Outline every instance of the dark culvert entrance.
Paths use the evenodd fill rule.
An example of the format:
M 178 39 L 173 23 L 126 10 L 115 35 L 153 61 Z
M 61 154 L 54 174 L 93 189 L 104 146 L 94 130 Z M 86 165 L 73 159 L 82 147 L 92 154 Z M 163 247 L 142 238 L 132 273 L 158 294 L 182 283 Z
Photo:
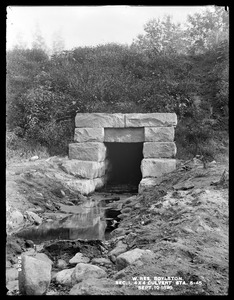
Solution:
M 107 178 L 106 189 L 118 193 L 127 192 L 138 193 L 138 186 L 142 178 L 142 175 L 140 167 L 143 156 L 143 143 L 105 143 L 107 150 L 107 158 L 109 165 L 107 171 Z

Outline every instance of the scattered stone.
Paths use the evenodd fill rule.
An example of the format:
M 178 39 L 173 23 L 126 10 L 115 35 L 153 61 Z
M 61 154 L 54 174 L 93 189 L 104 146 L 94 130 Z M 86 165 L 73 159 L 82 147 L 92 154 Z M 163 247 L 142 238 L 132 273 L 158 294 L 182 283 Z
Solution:
M 125 207 L 127 208 L 123 208 L 121 211 L 122 214 L 129 213 L 130 213 L 132 209 L 129 207 Z
M 22 271 L 19 272 L 19 290 L 21 294 L 26 295 L 42 295 L 46 293 L 47 289 L 49 286 L 51 279 L 51 264 L 47 262 L 40 260 L 37 259 L 33 257 L 25 255 L 22 255 L 22 267 Z
M 116 260 L 116 257 L 122 253 L 124 253 L 127 249 L 127 245 L 122 242 L 123 241 L 118 241 L 117 245 L 116 246 L 113 250 L 110 251 L 109 255 L 108 255 L 113 262 L 117 261 Z
M 51 267 L 53 265 L 53 261 L 50 259 L 49 258 L 45 253 L 35 253 L 37 254 L 33 257 L 35 258 L 42 261 L 47 262 L 50 264 L 51 264 Z
M 42 219 L 35 213 L 31 211 L 26 211 L 25 214 L 28 218 L 29 220 L 33 222 L 37 225 L 41 224 L 42 223 Z
M 27 211 L 30 211 L 36 213 L 43 213 L 45 210 L 41 207 L 37 207 L 35 208 L 31 208 Z
M 75 284 L 80 282 L 85 279 L 92 278 L 92 279 L 97 278 L 103 278 L 107 276 L 107 273 L 101 268 L 97 266 L 90 264 L 82 263 L 78 263 L 74 269 L 74 270 L 71 275 L 72 283 Z
M 6 268 L 11 268 L 11 264 L 12 265 L 10 261 L 8 259 L 6 262 Z
M 188 181 L 180 183 L 179 183 L 173 186 L 174 189 L 177 190 L 186 190 L 191 189 L 195 186 L 192 182 Z
M 87 263 L 91 260 L 87 257 L 83 256 L 83 254 L 81 253 L 76 253 L 76 255 L 74 257 L 69 260 L 70 265 L 71 264 L 83 263 Z
M 67 265 L 66 261 L 62 259 L 58 259 L 57 263 L 57 267 L 60 269 L 64 269 L 68 266 Z
M 12 228 L 17 228 L 22 225 L 23 225 L 24 221 L 24 219 L 23 215 L 20 211 L 16 210 L 17 211 L 14 211 L 10 214 L 9 221 L 10 219 L 9 224 Z
M 123 214 L 119 214 L 118 217 L 118 218 L 123 219 L 129 217 L 129 213 L 121 213 Z
M 33 161 L 38 160 L 40 158 L 38 156 L 34 156 L 32 157 L 28 160 Z
M 73 287 L 70 291 L 69 295 L 119 295 L 123 294 L 120 287 L 115 284 L 115 281 L 105 278 L 100 279 L 94 278 L 89 278 L 73 286 Z
M 153 252 L 149 250 L 144 250 L 137 248 L 132 250 L 131 250 L 121 254 L 117 256 L 116 263 L 118 271 L 119 270 L 121 270 L 137 261 L 137 260 L 141 259 L 143 255 L 150 256 L 154 257 L 153 256 Z
M 18 270 L 15 268 L 7 268 L 6 271 L 6 283 L 10 281 L 12 281 L 18 279 Z
M 120 227 L 118 228 L 117 228 L 110 233 L 111 238 L 112 237 L 115 236 L 124 235 L 125 233 L 125 229 Z
M 59 284 L 68 285 L 70 286 L 72 284 L 72 280 L 71 276 L 75 268 L 70 268 L 72 269 L 66 269 L 59 272 L 54 276 L 55 279 Z
M 113 279 L 118 280 L 116 279 L 120 279 L 124 277 L 125 277 L 125 270 L 124 269 L 116 273 L 113 277 Z
M 113 263 L 107 258 L 93 258 L 91 262 L 92 264 L 96 264 L 99 265 L 97 264 L 104 265 L 110 265 Z
M 11 280 L 13 281 L 9 281 L 6 285 L 6 286 L 10 292 L 17 291 L 19 290 L 19 284 L 18 280 Z

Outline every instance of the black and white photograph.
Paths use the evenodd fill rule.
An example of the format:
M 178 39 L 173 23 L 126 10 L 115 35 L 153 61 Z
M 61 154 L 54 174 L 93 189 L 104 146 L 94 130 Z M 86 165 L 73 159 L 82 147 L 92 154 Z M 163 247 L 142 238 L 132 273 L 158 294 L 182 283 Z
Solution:
M 154 5 L 66 5 L 42 6 L 13 5 L 6 8 L 6 191 L 5 294 L 11 296 L 37 295 L 54 296 L 66 295 L 175 296 L 229 296 L 229 6 L 219 5 L 158 6 Z

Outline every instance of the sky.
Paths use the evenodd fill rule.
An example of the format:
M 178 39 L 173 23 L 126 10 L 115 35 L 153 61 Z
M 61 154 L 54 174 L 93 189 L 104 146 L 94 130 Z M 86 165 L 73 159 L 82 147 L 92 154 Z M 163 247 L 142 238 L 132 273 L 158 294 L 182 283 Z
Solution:
M 144 33 L 144 26 L 150 19 L 157 18 L 162 18 L 165 14 L 173 16 L 173 21 L 182 23 L 186 21 L 188 14 L 192 14 L 200 12 L 209 6 L 111 6 L 7 6 L 7 30 L 6 34 L 7 44 L 7 49 L 11 49 L 17 42 L 17 37 L 21 36 L 30 49 L 36 27 L 38 27 L 48 46 L 51 47 L 53 37 L 56 32 L 62 37 L 65 43 L 65 49 L 69 50 L 75 47 L 84 46 L 95 46 L 99 44 L 103 44 L 112 42 L 124 44 L 130 44 L 138 34 Z

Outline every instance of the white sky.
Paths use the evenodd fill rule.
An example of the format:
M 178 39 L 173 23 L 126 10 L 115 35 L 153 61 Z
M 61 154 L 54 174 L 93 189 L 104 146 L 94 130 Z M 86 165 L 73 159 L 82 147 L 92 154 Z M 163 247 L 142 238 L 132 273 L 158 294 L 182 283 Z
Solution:
M 161 18 L 166 14 L 173 15 L 173 22 L 185 22 L 188 14 L 193 14 L 207 8 L 207 6 L 7 6 L 7 49 L 10 49 L 16 42 L 16 36 L 20 33 L 28 46 L 31 47 L 33 33 L 36 28 L 36 24 L 38 24 L 42 34 L 45 39 L 48 46 L 51 46 L 51 40 L 54 33 L 59 30 L 65 42 L 66 49 L 70 49 L 74 47 L 83 46 L 92 46 L 109 42 L 124 43 L 130 44 L 137 35 L 144 32 L 143 25 L 152 18 Z

